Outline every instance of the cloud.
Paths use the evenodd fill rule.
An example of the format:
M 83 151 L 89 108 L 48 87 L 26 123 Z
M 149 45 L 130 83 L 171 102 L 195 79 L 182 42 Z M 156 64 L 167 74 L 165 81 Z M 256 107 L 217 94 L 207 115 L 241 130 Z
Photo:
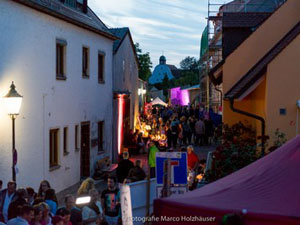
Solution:
M 184 57 L 189 56 L 198 57 L 200 49 L 200 38 L 206 24 L 207 8 L 207 1 L 191 0 L 186 1 L 180 0 L 113 0 L 107 1 L 89 0 L 89 5 L 106 25 L 110 27 L 130 27 L 134 42 L 139 42 L 143 52 L 149 52 L 154 65 L 158 64 L 158 59 L 164 50 L 169 63 L 177 65 Z

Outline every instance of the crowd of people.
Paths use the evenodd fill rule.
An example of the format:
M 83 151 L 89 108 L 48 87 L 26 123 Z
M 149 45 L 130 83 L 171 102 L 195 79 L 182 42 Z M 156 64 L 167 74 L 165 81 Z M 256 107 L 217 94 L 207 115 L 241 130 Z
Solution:
M 159 144 L 158 147 L 162 150 L 166 150 L 171 149 L 175 151 L 179 150 L 182 146 L 187 146 L 192 144 L 202 146 L 211 144 L 213 140 L 215 127 L 213 122 L 208 113 L 203 112 L 199 108 L 178 106 L 176 107 L 160 107 L 162 108 L 153 107 L 152 111 L 144 114 L 143 116 L 139 118 L 136 128 L 135 134 L 131 131 L 128 135 L 126 144 L 131 148 L 130 150 L 132 154 L 137 154 L 145 151 L 150 143 L 150 140 L 153 140 Z
M 47 180 L 41 181 L 37 194 L 32 187 L 22 188 L 17 188 L 17 184 L 13 181 L 9 181 L 6 188 L 2 190 L 2 181 L 0 181 L 0 225 L 86 225 L 95 225 L 106 224 L 113 225 L 120 224 L 120 193 L 117 187 L 117 180 L 115 176 L 109 176 L 107 180 L 107 189 L 101 192 L 101 196 L 95 186 L 95 183 L 93 179 L 89 178 L 83 181 L 77 192 L 76 196 L 69 194 L 64 197 L 64 206 L 59 206 L 55 191 Z M 81 198 L 86 196 L 90 196 L 90 200 L 84 203 L 76 204 L 76 198 Z
M 183 151 L 187 152 L 188 158 L 189 179 L 191 179 L 193 184 L 190 184 L 191 188 L 196 184 L 194 182 L 197 174 L 203 174 L 206 161 L 203 159 L 199 160 L 198 156 L 194 152 L 194 146 L 211 145 L 214 140 L 215 128 L 215 124 L 210 117 L 210 114 L 200 110 L 200 107 L 186 106 L 177 106 L 175 107 L 152 107 L 152 109 L 143 114 L 143 116 L 139 117 L 135 133 L 131 131 L 126 139 L 130 154 L 135 155 L 143 153 L 148 153 L 148 162 L 150 169 L 150 178 L 155 177 L 155 154 L 159 151 L 174 151 L 178 152 Z

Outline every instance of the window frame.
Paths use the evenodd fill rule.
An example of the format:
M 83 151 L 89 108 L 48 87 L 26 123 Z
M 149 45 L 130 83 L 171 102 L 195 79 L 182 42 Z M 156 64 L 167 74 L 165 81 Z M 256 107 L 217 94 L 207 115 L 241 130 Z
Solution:
M 83 46 L 82 49 L 82 78 L 87 79 L 89 79 L 90 75 L 90 48 L 87 46 Z
M 97 60 L 98 64 L 98 68 L 97 72 L 98 76 L 98 83 L 104 84 L 105 82 L 105 54 L 106 56 L 105 52 L 101 51 L 98 51 L 98 56 Z M 102 59 L 101 63 L 100 62 L 100 56 Z M 103 64 L 101 65 L 99 64 Z M 102 74 L 102 78 L 101 76 Z
M 66 65 L 67 59 L 66 61 L 67 51 L 67 41 L 62 39 L 56 39 L 56 60 L 56 79 L 59 80 L 66 80 L 67 76 L 66 75 Z
M 51 170 L 56 169 L 60 167 L 60 161 L 59 163 L 60 157 L 59 158 L 60 152 L 60 129 L 58 128 L 53 128 L 49 130 L 49 169 Z
M 69 154 L 68 147 L 69 149 L 69 145 L 68 141 L 69 143 L 68 136 L 69 136 L 68 133 L 68 126 L 64 126 L 66 127 L 63 127 L 63 152 L 64 156 L 68 155 Z
M 100 120 L 102 121 L 98 121 L 97 126 L 97 136 L 98 150 L 98 154 L 104 153 L 105 151 L 104 146 L 104 142 L 105 128 L 105 124 L 104 120 Z M 101 133 L 100 131 L 101 129 Z
M 74 129 L 75 135 L 74 133 L 75 137 L 75 144 L 74 142 L 75 146 L 75 150 L 78 150 L 76 151 L 80 150 L 80 128 L 79 124 L 75 124 L 75 131 Z

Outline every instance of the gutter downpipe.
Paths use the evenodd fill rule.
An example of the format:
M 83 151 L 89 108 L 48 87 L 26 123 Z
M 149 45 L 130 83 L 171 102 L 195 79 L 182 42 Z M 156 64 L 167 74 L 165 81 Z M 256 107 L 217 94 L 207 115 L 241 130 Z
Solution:
M 234 108 L 234 99 L 232 98 L 229 99 L 230 103 L 230 107 L 232 111 L 246 116 L 251 117 L 255 119 L 260 121 L 261 123 L 262 138 L 261 141 L 261 156 L 262 158 L 265 154 L 265 122 L 264 118 L 261 117 L 257 115 Z
M 218 89 L 215 85 L 215 90 L 219 92 L 220 94 L 220 104 L 222 107 L 223 103 L 223 94 L 222 90 Z

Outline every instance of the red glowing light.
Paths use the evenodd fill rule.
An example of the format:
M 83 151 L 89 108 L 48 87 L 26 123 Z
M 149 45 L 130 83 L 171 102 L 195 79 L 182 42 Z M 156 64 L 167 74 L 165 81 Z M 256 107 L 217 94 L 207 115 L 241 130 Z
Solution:
M 118 102 L 118 151 L 119 155 L 121 153 L 121 149 L 123 140 L 123 123 L 124 107 L 124 99 L 123 95 L 119 95 Z

